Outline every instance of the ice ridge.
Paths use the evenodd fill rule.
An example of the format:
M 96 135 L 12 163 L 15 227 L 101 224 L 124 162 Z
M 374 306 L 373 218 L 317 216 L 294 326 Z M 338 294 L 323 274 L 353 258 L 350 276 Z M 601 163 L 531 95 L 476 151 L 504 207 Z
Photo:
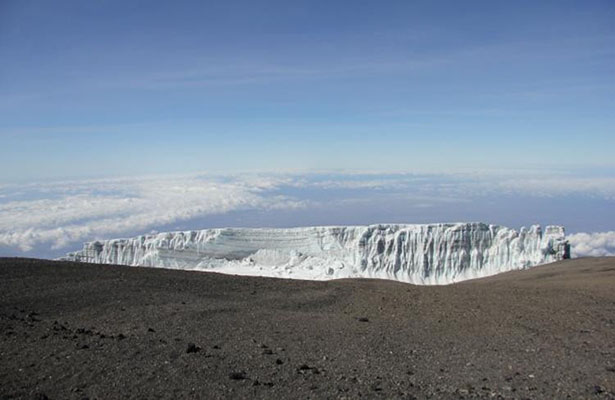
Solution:
M 385 224 L 365 226 L 329 226 L 281 229 L 269 228 L 229 228 L 149 234 L 131 238 L 86 242 L 81 250 L 67 255 L 62 259 L 105 264 L 116 264 L 218 272 L 233 274 L 317 280 L 358 277 L 388 279 L 417 284 L 447 284 L 552 262 L 570 257 L 563 226 L 548 226 L 543 230 L 537 225 L 518 231 L 506 227 L 481 223 L 441 223 L 437 224 Z

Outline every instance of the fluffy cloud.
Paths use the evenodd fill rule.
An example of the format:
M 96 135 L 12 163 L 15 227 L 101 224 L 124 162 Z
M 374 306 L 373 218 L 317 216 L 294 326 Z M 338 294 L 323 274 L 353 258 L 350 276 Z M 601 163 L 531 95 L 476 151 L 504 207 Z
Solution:
M 327 208 L 331 210 L 327 217 L 319 219 L 320 223 L 339 223 L 333 220 L 339 209 L 357 211 L 356 223 L 376 222 L 370 214 L 365 221 L 359 216 L 369 210 L 391 204 L 391 210 L 372 215 L 401 222 L 400 218 L 433 217 L 434 221 L 444 218 L 455 218 L 455 212 L 443 212 L 463 204 L 476 204 L 475 209 L 480 210 L 503 194 L 518 194 L 538 196 L 560 196 L 581 194 L 601 198 L 608 202 L 615 197 L 615 180 L 610 178 L 582 179 L 557 175 L 540 177 L 536 172 L 526 172 L 527 179 L 520 179 L 521 173 L 429 174 L 327 173 L 303 174 L 248 174 L 221 176 L 199 175 L 184 175 L 99 179 L 14 185 L 0 185 L 0 250 L 4 249 L 4 254 L 14 254 L 19 251 L 56 249 L 50 253 L 59 254 L 61 249 L 78 247 L 84 241 L 142 233 L 183 222 L 185 226 L 202 227 L 198 221 L 205 216 L 220 215 L 235 211 L 259 211 L 282 210 Z M 615 232 L 570 235 L 574 256 L 615 255 Z M 498 211 L 512 209 L 521 215 L 527 212 L 523 205 L 506 203 Z M 481 220 L 487 213 L 463 214 L 463 210 L 473 210 L 465 206 L 458 215 L 471 215 Z M 407 210 L 420 207 L 434 210 L 411 214 Z M 518 221 L 518 217 L 509 219 L 508 223 L 513 224 Z
M 615 231 L 610 231 L 608 232 L 586 233 L 580 233 L 568 235 L 568 238 L 572 248 L 572 253 L 573 257 L 593 256 L 615 256 Z
M 275 181 L 263 178 L 246 181 L 234 180 L 209 179 L 198 177 L 153 177 L 149 178 L 114 179 L 55 183 L 23 186 L 10 192 L 10 197 L 23 199 L 5 201 L 0 204 L 0 245 L 18 248 L 23 251 L 31 250 L 36 244 L 48 244 L 53 248 L 62 248 L 71 243 L 137 231 L 145 231 L 153 227 L 213 214 L 220 214 L 237 210 L 291 208 L 301 207 L 303 203 L 281 195 L 270 195 L 265 192 L 276 185 Z

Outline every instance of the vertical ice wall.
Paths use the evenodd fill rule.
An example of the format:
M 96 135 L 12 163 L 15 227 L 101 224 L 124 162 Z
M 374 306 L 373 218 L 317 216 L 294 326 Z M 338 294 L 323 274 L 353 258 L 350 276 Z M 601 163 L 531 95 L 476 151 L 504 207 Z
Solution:
M 83 250 L 68 255 L 65 259 L 99 263 L 214 271 L 226 273 L 320 280 L 349 277 L 367 277 L 389 279 L 419 284 L 445 284 L 473 278 L 487 276 L 515 269 L 522 269 L 567 258 L 569 251 L 563 228 L 558 226 L 547 226 L 544 231 L 538 226 L 518 231 L 505 227 L 480 223 L 457 223 L 451 224 L 344 226 L 273 229 L 228 228 L 154 234 L 127 239 L 118 239 L 85 243 Z

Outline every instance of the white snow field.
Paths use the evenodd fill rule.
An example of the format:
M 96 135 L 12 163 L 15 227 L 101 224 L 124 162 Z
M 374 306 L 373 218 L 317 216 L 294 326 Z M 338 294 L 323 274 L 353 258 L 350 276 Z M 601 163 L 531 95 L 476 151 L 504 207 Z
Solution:
M 416 284 L 448 284 L 469 279 L 488 276 L 511 270 L 523 269 L 568 258 L 569 248 L 563 228 L 559 226 L 547 226 L 544 231 L 537 225 L 518 231 L 505 227 L 480 223 L 444 223 L 411 225 L 387 224 L 364 226 L 330 226 L 282 229 L 264 228 L 224 228 L 142 235 L 134 238 L 87 242 L 81 251 L 67 254 L 64 260 L 217 272 L 231 274 L 314 280 L 325 280 L 343 278 L 377 278 L 394 280 Z

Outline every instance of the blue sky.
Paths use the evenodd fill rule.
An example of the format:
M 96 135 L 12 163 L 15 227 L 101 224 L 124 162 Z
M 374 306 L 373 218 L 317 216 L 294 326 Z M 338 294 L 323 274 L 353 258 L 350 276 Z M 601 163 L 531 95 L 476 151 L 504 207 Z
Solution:
M 518 227 L 535 223 L 567 225 L 579 255 L 615 255 L 615 1 L 272 1 L 51 1 L 3 0 L 0 9 L 0 255 L 56 256 L 79 247 L 81 242 L 159 230 L 194 229 L 224 226 L 279 226 L 466 221 L 472 220 Z
M 351 170 L 414 171 L 532 167 L 614 169 L 612 150 L 615 146 L 615 5 L 612 1 L 568 1 L 370 2 L 316 1 L 296 2 L 10 1 L 0 3 L 0 138 L 0 181 L 10 182 L 48 178 L 212 171 L 346 169 Z

